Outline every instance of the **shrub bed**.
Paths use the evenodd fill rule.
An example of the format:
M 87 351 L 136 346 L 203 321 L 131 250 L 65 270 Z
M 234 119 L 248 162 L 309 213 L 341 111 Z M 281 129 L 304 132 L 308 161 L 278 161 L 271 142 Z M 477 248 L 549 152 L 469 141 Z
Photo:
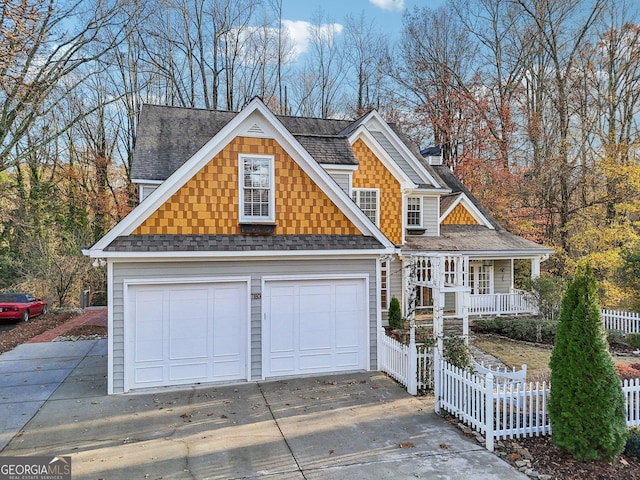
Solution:
M 474 333 L 490 333 L 504 336 L 515 340 L 542 343 L 552 345 L 555 340 L 555 335 L 557 322 L 529 317 L 497 317 L 490 319 L 484 319 L 474 320 L 471 328 Z

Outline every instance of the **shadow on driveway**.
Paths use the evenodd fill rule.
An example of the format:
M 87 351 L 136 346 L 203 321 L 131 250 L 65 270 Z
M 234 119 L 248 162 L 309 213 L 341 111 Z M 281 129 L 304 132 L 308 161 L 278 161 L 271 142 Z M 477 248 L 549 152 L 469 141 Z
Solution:
M 523 479 L 527 477 L 517 472 L 509 465 L 461 435 L 458 430 L 434 414 L 432 402 L 413 397 L 385 375 L 375 372 L 243 384 L 124 395 L 106 396 L 106 353 L 85 356 L 42 404 L 39 410 L 1 451 L 1 455 L 71 455 L 73 479 L 167 478 L 226 479 L 266 478 L 291 479 Z M 105 352 L 107 340 L 97 340 L 91 352 Z M 0 374 L 11 364 L 2 355 L 0 359 Z

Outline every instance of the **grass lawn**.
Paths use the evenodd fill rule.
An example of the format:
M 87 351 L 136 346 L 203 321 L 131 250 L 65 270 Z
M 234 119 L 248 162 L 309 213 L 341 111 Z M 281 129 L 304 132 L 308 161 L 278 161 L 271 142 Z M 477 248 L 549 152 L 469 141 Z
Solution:
M 501 337 L 496 337 L 488 335 L 476 335 L 473 342 L 477 347 L 499 359 L 508 366 L 520 369 L 522 364 L 527 364 L 527 381 L 537 381 L 548 380 L 549 370 L 548 366 L 551 354 L 551 347 L 544 347 L 516 341 Z M 615 355 L 613 359 L 615 363 L 627 365 L 634 363 L 640 363 L 640 357 L 631 355 L 619 356 Z

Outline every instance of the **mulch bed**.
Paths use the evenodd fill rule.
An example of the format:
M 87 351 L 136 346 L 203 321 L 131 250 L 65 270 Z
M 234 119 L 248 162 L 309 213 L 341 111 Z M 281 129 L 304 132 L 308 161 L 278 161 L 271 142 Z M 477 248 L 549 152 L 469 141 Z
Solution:
M 553 480 L 581 480 L 585 479 L 604 480 L 640 480 L 640 460 L 623 454 L 610 463 L 602 462 L 580 462 L 561 450 L 553 444 L 550 437 L 532 437 L 525 439 L 518 440 L 519 444 L 530 452 L 532 458 L 531 463 L 532 468 L 540 474 L 550 475 Z
M 27 322 L 20 322 L 11 330 L 0 333 L 0 354 L 8 351 L 23 343 L 27 342 L 33 338 L 45 332 L 63 324 L 77 316 L 79 312 L 73 311 L 62 311 L 60 312 L 51 312 L 31 319 Z M 103 326 L 89 325 L 82 325 L 72 329 L 64 334 L 64 338 L 93 337 L 107 337 L 107 328 Z

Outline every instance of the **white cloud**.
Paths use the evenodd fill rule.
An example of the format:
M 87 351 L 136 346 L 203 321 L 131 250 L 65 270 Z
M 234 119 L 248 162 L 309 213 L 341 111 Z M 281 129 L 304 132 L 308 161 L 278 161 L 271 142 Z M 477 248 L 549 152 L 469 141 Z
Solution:
M 404 8 L 404 0 L 369 0 L 371 4 L 385 10 L 393 11 L 394 10 L 402 11 Z
M 323 37 L 331 35 L 331 32 L 338 35 L 342 33 L 343 29 L 343 25 L 337 23 L 329 24 L 323 24 L 318 27 L 306 21 L 299 21 L 283 20 L 282 23 L 284 27 L 287 31 L 293 45 L 293 49 L 292 56 L 296 59 L 308 50 L 311 34 L 314 29 L 319 29 L 318 36 Z

